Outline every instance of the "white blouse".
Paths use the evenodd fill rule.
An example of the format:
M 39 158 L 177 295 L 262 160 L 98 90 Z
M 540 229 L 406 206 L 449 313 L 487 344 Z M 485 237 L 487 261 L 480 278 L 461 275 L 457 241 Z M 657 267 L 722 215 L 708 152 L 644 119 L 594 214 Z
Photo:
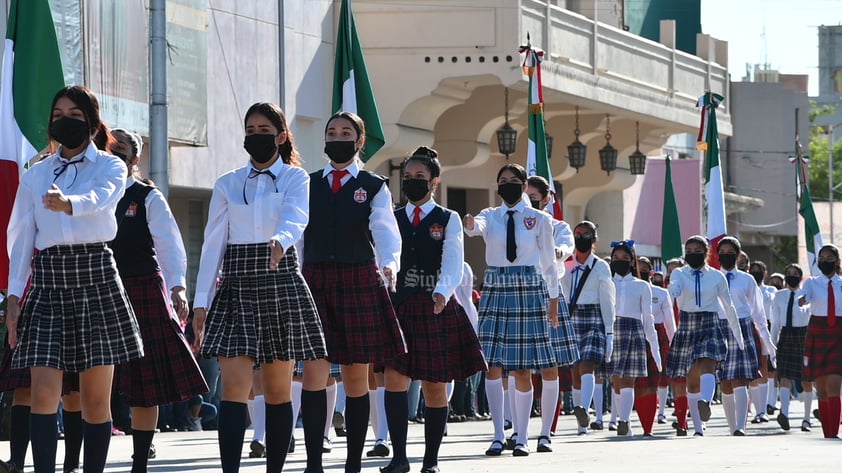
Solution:
M 652 311 L 655 324 L 663 324 L 668 338 L 671 342 L 676 330 L 675 319 L 673 305 L 673 300 L 668 291 L 661 287 L 651 285 L 652 295 Z
M 771 335 L 769 331 L 763 300 L 763 296 L 753 276 L 746 272 L 735 269 L 731 270 L 720 270 L 727 280 L 731 278 L 730 287 L 731 296 L 738 318 L 742 319 L 751 318 L 755 327 L 759 334 L 763 346 L 762 350 L 764 355 L 770 355 L 774 349 Z M 724 315 L 720 310 L 719 317 L 725 319 Z M 742 334 L 746 337 L 751 334 Z
M 649 343 L 652 351 L 656 353 L 659 349 L 659 343 L 652 313 L 652 292 L 648 283 L 629 274 L 622 276 L 615 274 L 613 280 L 616 290 L 616 317 L 620 317 L 641 320 L 645 337 Z
M 566 271 L 562 278 L 562 288 L 568 296 L 568 302 L 572 302 L 572 297 L 579 280 L 587 268 L 591 268 L 591 273 L 588 277 L 577 299 L 575 304 L 599 304 L 604 324 L 607 331 L 613 331 L 613 326 L 615 315 L 615 287 L 611 274 L 610 266 L 605 261 L 591 253 L 583 264 L 579 264 L 574 258 L 565 262 Z
M 799 292 L 799 296 L 804 296 L 806 302 L 810 303 L 811 309 L 811 315 L 815 317 L 827 317 L 828 308 L 828 284 L 831 279 L 823 274 L 819 274 L 806 280 L 803 287 Z M 832 284 L 835 302 L 835 314 L 838 319 L 842 317 L 842 278 L 835 273 L 832 278 Z
M 807 327 L 811 316 L 810 311 L 812 307 L 808 304 L 803 306 L 799 306 L 799 293 L 788 288 L 777 291 L 773 300 L 771 314 L 772 336 L 774 341 L 779 340 L 780 334 L 787 321 L 787 310 L 791 293 L 793 296 L 794 294 L 792 312 L 792 327 Z

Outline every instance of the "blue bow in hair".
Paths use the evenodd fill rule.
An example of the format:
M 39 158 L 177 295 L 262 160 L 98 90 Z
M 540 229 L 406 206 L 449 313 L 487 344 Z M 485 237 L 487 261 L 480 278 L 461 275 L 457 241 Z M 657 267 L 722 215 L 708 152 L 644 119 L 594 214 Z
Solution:
M 634 246 L 635 241 L 633 240 L 624 240 L 622 241 L 612 241 L 610 245 L 612 248 L 620 246 L 625 246 L 629 248 L 633 248 Z

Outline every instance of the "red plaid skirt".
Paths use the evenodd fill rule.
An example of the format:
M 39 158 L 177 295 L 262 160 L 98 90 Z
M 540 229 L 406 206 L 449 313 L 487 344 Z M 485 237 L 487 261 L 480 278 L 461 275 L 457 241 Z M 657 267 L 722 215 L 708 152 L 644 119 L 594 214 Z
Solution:
M 4 341 L 4 354 L 2 364 L 0 364 L 0 392 L 12 391 L 21 388 L 31 388 L 31 376 L 29 368 L 17 369 L 13 369 L 11 366 L 13 351 L 8 344 L 8 339 Z M 74 391 L 78 392 L 80 390 L 78 373 L 65 372 L 63 376 L 62 395 L 66 395 Z
M 433 301 L 428 293 L 412 295 L 396 307 L 397 316 L 405 335 L 408 352 L 386 362 L 390 366 L 400 373 L 413 379 L 442 383 L 454 380 L 463 380 L 479 371 L 487 371 L 487 366 L 476 334 L 462 306 L 452 297 L 440 314 L 433 314 Z
M 666 373 L 666 368 L 670 347 L 670 343 L 664 324 L 655 324 L 656 332 L 658 336 L 659 348 L 662 360 L 663 371 L 659 374 L 658 385 L 664 387 L 668 386 L 669 382 Z
M 122 280 L 137 318 L 145 353 L 144 357 L 116 367 L 115 374 L 115 385 L 126 395 L 129 405 L 133 407 L 149 407 L 168 404 L 185 400 L 207 392 L 207 386 L 180 325 L 171 311 L 161 275 L 159 273 L 152 275 L 126 278 Z
M 404 337 L 386 288 L 373 261 L 364 263 L 334 263 L 324 262 L 305 264 L 303 274 L 310 288 L 322 323 L 328 354 L 328 361 L 339 364 L 370 363 L 391 359 L 407 351 Z
M 842 375 L 842 320 L 837 319 L 835 327 L 828 327 L 826 317 L 820 317 L 812 316 L 808 326 L 804 352 L 805 364 L 803 372 L 805 378 L 812 379 L 827 375 Z

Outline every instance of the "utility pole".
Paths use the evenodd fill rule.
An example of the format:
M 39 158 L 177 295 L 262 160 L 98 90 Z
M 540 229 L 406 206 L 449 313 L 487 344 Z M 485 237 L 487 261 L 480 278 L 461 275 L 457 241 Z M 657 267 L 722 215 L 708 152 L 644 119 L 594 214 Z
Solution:
M 151 76 L 150 105 L 150 177 L 166 198 L 168 195 L 168 151 L 167 78 L 166 72 L 167 62 L 166 17 L 166 0 L 150 0 L 149 22 L 150 26 L 150 55 L 149 59 Z

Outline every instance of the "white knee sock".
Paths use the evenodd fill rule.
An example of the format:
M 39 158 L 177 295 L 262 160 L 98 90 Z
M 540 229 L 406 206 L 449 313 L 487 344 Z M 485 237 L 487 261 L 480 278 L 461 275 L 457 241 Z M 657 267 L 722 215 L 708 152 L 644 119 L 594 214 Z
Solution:
M 667 387 L 658 387 L 657 390 L 658 402 L 659 406 L 658 411 L 658 415 L 665 415 L 665 409 L 666 407 L 669 388 Z
M 630 416 L 634 403 L 635 398 L 634 393 L 634 388 L 621 388 L 619 397 L 620 397 L 619 409 L 611 409 L 614 410 L 619 410 L 618 419 L 629 423 Z
M 572 388 L 572 397 L 573 405 L 576 406 L 580 406 L 582 405 L 581 400 L 582 400 L 582 396 L 581 389 Z
M 254 426 L 254 403 L 253 399 L 249 399 L 248 401 L 247 399 L 247 408 L 249 416 L 249 420 L 250 419 L 252 424 L 251 427 L 253 430 Z
M 750 398 L 755 410 L 755 415 L 765 414 L 766 410 L 765 401 L 766 403 L 766 395 L 762 391 L 761 386 L 750 386 Z
M 266 409 L 265 399 L 263 395 L 254 396 L 254 408 L 253 406 L 254 413 L 253 422 L 254 434 L 253 439 L 265 444 L 266 418 L 265 419 Z
M 767 379 L 767 405 L 775 407 L 777 403 L 777 396 L 776 383 L 774 379 Z
M 540 433 L 541 436 L 549 436 L 553 421 L 555 418 L 556 408 L 558 403 L 559 393 L 559 382 L 557 378 L 556 380 L 542 380 L 542 397 L 541 402 L 542 416 L 542 425 Z
M 345 407 L 346 396 L 343 382 L 340 381 L 336 383 L 336 404 L 335 411 L 337 412 L 344 413 Z
M 513 434 L 518 433 L 519 420 L 520 416 L 519 417 L 520 412 L 518 412 L 517 407 L 518 398 L 517 397 L 516 382 L 514 376 L 509 376 L 508 381 L 508 395 L 509 405 L 513 430 Z
M 734 394 L 727 394 L 723 392 L 722 395 L 722 402 L 726 417 L 728 427 L 729 435 L 733 433 L 736 429 L 735 420 L 736 415 L 735 412 L 735 405 Z
M 388 424 L 385 409 L 385 387 L 377 387 L 377 418 L 378 418 L 376 439 L 388 440 Z
M 512 403 L 510 400 L 510 391 L 504 387 L 503 390 L 503 416 L 504 420 L 508 420 L 514 425 L 512 414 L 512 408 L 511 410 Z M 500 381 L 502 387 L 502 378 Z
M 594 397 L 595 385 L 595 379 L 593 373 L 589 373 L 581 375 L 581 404 L 579 404 L 587 411 Z M 602 408 L 600 405 L 600 409 Z
M 703 435 L 704 431 L 702 427 L 702 422 L 700 416 L 698 405 L 698 401 L 702 399 L 700 393 L 689 393 L 688 391 L 687 395 L 691 416 L 693 422 L 694 432 Z
M 749 402 L 749 397 L 747 388 L 743 386 L 739 386 L 733 388 L 735 405 L 735 424 L 736 430 L 745 430 L 748 412 Z
M 614 391 L 613 386 L 612 389 L 609 391 L 612 397 L 610 422 L 616 424 L 620 414 L 621 410 L 621 398 L 620 394 Z
M 517 443 L 528 445 L 528 429 L 533 399 L 533 391 L 530 387 L 530 390 L 525 392 L 515 391 L 517 419 L 516 429 L 518 434 Z
M 814 397 L 813 390 L 803 392 L 801 395 L 802 397 L 802 401 L 804 404 L 804 411 L 803 420 L 810 421 L 812 414 L 812 402 Z
M 500 441 L 504 441 L 505 437 L 504 428 L 504 392 L 502 379 L 491 380 L 486 379 L 485 383 L 486 391 L 486 395 L 494 429 L 494 440 Z
M 377 390 L 369 390 L 370 424 L 375 437 L 375 440 L 379 438 L 377 435 L 379 431 L 378 428 L 378 421 L 377 394 Z M 385 419 L 382 420 L 385 422 Z
M 326 421 L 324 431 L 324 437 L 330 440 L 330 434 L 332 426 L 332 421 L 335 410 L 337 398 L 337 385 L 334 384 L 326 387 Z
M 786 387 L 781 387 L 780 392 L 781 404 L 780 411 L 785 417 L 789 417 L 790 395 L 790 389 Z
M 297 421 L 301 406 L 301 396 L 303 388 L 302 382 L 297 381 L 293 381 L 291 390 L 292 400 L 291 400 L 293 412 L 292 414 L 293 426 L 293 432 Z
M 716 379 L 714 375 L 709 373 L 700 375 L 700 382 L 701 386 L 700 395 L 702 399 L 709 403 L 712 401 L 714 394 L 716 386 Z
M 601 382 L 594 385 L 593 394 L 593 406 L 596 418 L 595 421 L 602 424 L 604 412 L 604 386 Z M 590 407 L 588 406 L 584 406 L 586 410 Z

